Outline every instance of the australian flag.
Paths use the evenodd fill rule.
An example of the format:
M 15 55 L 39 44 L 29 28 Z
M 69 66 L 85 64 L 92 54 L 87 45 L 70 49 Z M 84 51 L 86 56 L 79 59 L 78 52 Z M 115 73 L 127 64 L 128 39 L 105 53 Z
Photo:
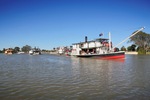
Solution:
M 103 34 L 104 33 L 100 33 L 99 36 L 102 36 Z

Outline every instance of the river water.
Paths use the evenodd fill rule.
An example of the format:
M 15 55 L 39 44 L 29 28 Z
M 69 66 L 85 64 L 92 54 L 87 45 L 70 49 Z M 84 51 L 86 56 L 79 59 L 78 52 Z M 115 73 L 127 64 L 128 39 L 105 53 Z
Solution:
M 106 60 L 83 58 L 78 58 L 62 56 L 50 55 L 42 54 L 44 55 L 37 55 L 33 56 L 25 54 L 18 54 L 8 55 L 0 54 L 0 100 L 149 100 L 150 98 L 150 55 L 126 55 L 126 58 L 122 60 Z

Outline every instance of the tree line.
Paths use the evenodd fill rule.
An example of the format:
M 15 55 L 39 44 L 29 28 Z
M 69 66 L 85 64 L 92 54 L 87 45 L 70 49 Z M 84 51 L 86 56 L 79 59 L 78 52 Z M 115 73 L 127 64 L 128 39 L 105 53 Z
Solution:
M 137 51 L 137 50 L 136 46 L 137 47 L 135 44 L 131 44 L 133 45 L 127 47 L 127 48 L 124 46 L 122 46 L 120 50 L 123 51 Z
M 32 46 L 26 45 L 21 48 L 17 46 L 13 48 L 3 48 L 3 50 L 0 50 L 0 53 L 4 53 L 6 49 L 12 49 L 14 54 L 15 53 L 16 53 L 21 51 L 27 53 L 32 49 L 40 49 L 35 47 L 34 48 L 30 47 Z

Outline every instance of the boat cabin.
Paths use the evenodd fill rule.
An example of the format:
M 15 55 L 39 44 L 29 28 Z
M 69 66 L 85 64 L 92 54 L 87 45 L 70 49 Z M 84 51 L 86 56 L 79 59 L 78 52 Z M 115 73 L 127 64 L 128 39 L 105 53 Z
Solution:
M 87 42 L 87 37 L 85 37 L 85 42 L 75 43 L 73 44 L 72 49 L 72 55 L 79 55 L 94 54 L 104 54 L 109 52 L 110 50 L 109 51 L 109 46 L 113 47 L 112 46 L 112 42 L 110 46 L 109 44 L 109 39 L 103 38 L 99 38 L 94 40 L 88 41 Z

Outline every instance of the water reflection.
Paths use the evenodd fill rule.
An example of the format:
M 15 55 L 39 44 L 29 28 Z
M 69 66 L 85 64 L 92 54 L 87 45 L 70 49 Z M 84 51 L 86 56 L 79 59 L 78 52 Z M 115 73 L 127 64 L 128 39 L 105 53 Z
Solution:
M 117 80 L 119 80 L 123 77 L 120 77 L 120 73 L 123 73 L 120 71 L 122 71 L 124 64 L 123 62 L 114 61 L 110 60 L 106 60 L 92 59 L 73 58 L 73 62 L 74 61 L 72 66 L 73 68 L 73 72 L 76 77 L 74 78 L 77 80 L 79 80 L 80 84 L 85 85 L 84 87 L 86 87 L 84 92 L 87 92 L 87 88 L 90 92 L 90 90 L 95 91 L 97 91 L 89 95 L 96 97 L 97 98 L 101 98 L 106 97 L 111 98 L 111 96 L 106 96 L 107 94 L 112 93 L 115 91 L 116 85 Z M 114 65 L 115 62 L 115 67 Z M 118 74 L 119 76 L 117 76 Z

